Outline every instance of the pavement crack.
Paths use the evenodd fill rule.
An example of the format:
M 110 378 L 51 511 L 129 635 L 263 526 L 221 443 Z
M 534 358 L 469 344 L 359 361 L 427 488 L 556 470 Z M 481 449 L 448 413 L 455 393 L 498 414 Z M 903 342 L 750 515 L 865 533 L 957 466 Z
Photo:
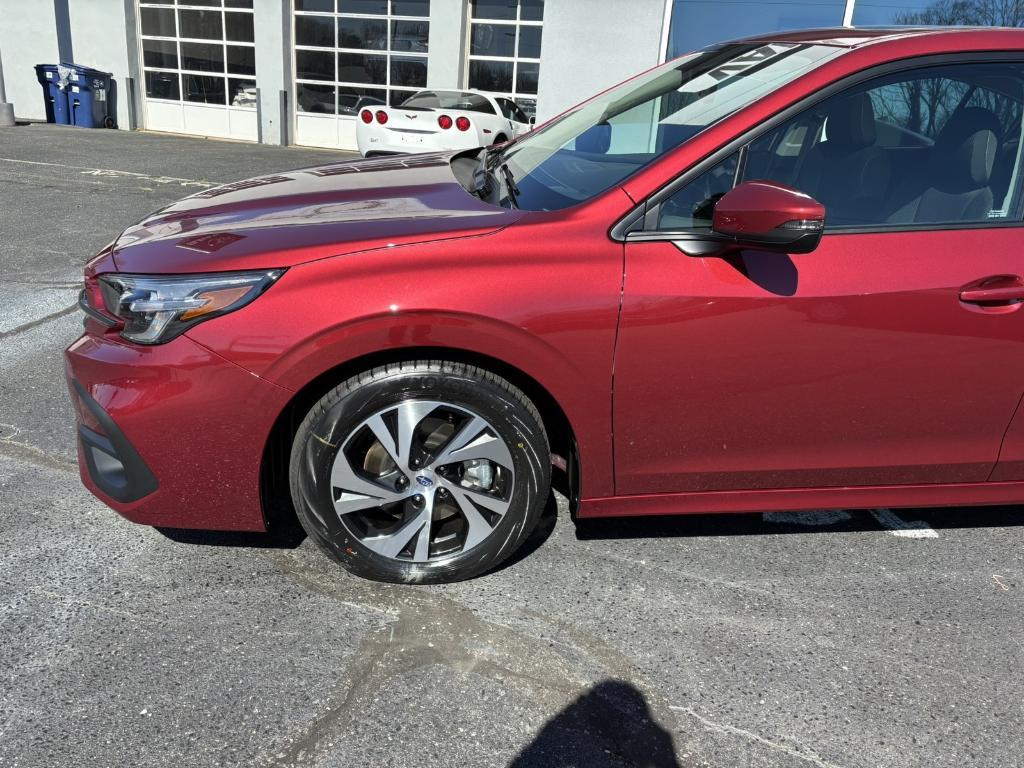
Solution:
M 323 745 L 345 731 L 354 715 L 372 707 L 382 688 L 396 678 L 436 665 L 464 674 L 474 674 L 506 685 L 518 685 L 528 690 L 531 696 L 556 712 L 588 686 L 588 680 L 544 639 L 537 638 L 511 626 L 482 618 L 471 609 L 443 595 L 442 589 L 332 580 L 329 573 L 307 566 L 289 552 L 270 555 L 285 573 L 306 586 L 346 604 L 387 613 L 391 620 L 367 635 L 355 651 L 344 695 L 291 737 L 289 744 L 272 758 L 270 764 L 281 768 L 313 762 L 322 757 Z
M 711 577 L 689 571 L 641 561 L 643 567 L 660 571 L 673 577 L 687 579 L 708 585 L 771 598 L 781 597 L 778 593 L 730 580 Z M 633 558 L 612 553 L 602 555 L 606 558 L 619 561 L 629 566 L 636 566 L 639 561 Z
M 842 768 L 836 764 L 826 761 L 811 749 L 804 747 L 795 748 L 788 745 L 770 740 L 751 731 L 727 724 L 714 721 L 704 717 L 689 707 L 670 705 L 669 709 L 675 712 L 682 713 L 696 720 L 713 732 L 735 736 L 755 742 L 774 750 L 782 752 L 790 756 L 812 764 L 820 768 Z
M 78 474 L 78 467 L 77 463 L 51 454 L 31 444 L 13 439 L 13 435 L 6 438 L 0 437 L 0 456 L 5 456 L 9 458 L 23 460 L 40 467 Z
M 7 331 L 0 331 L 0 339 L 4 339 L 12 337 L 35 328 L 51 321 L 70 314 L 78 310 L 77 303 L 70 306 L 34 320 L 15 327 Z

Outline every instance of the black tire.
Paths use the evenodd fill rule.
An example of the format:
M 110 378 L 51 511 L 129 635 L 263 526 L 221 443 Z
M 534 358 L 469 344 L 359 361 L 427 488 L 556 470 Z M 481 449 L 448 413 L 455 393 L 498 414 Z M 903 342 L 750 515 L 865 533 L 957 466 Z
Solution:
M 290 489 L 299 520 L 308 535 L 332 557 L 352 573 L 371 580 L 401 583 L 440 583 L 468 579 L 492 569 L 512 555 L 534 530 L 550 493 L 550 449 L 541 418 L 531 401 L 508 381 L 479 367 L 439 360 L 420 360 L 385 365 L 353 376 L 327 393 L 315 404 L 297 430 L 290 458 Z M 359 431 L 374 414 L 417 401 L 438 401 L 486 420 L 491 441 L 497 436 L 508 450 L 514 468 L 505 491 L 507 511 L 490 524 L 489 533 L 467 551 L 459 551 L 415 562 L 398 555 L 389 557 L 372 550 L 362 543 L 359 532 L 335 508 L 336 489 L 331 481 L 332 469 L 343 448 L 350 451 Z M 396 504 L 402 515 L 413 515 L 404 501 Z M 426 536 L 430 540 L 434 512 L 430 511 Z M 439 473 L 437 494 L 443 493 Z

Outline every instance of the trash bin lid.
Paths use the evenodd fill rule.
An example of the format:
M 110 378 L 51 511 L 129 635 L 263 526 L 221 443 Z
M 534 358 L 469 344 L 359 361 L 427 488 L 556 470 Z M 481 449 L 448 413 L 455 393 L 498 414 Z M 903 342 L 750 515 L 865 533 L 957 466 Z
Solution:
M 61 66 L 73 69 L 80 74 L 89 77 L 103 77 L 112 78 L 112 73 L 99 70 L 86 66 L 78 64 L 66 62 L 61 62 Z

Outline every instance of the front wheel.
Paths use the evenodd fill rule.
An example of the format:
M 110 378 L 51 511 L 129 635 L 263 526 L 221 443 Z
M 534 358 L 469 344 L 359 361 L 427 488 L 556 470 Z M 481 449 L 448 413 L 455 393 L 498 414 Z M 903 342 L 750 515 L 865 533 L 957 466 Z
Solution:
M 300 522 L 311 537 L 352 573 L 375 580 L 394 582 L 447 582 L 470 578 L 491 569 L 510 556 L 534 530 L 550 488 L 550 451 L 540 415 L 528 398 L 508 381 L 478 367 L 443 361 L 416 361 L 386 365 L 350 378 L 324 396 L 310 411 L 296 433 L 290 461 L 291 492 Z

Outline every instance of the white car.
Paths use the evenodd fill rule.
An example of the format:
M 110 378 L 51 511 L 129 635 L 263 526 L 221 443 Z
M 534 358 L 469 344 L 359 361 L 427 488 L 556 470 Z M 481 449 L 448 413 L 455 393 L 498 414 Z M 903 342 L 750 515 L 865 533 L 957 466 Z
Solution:
M 513 100 L 470 91 L 444 90 L 423 90 L 410 97 L 399 107 L 375 106 L 360 110 L 357 125 L 357 143 L 360 153 L 365 157 L 376 155 L 432 152 L 469 149 L 503 143 L 531 130 L 533 122 Z

